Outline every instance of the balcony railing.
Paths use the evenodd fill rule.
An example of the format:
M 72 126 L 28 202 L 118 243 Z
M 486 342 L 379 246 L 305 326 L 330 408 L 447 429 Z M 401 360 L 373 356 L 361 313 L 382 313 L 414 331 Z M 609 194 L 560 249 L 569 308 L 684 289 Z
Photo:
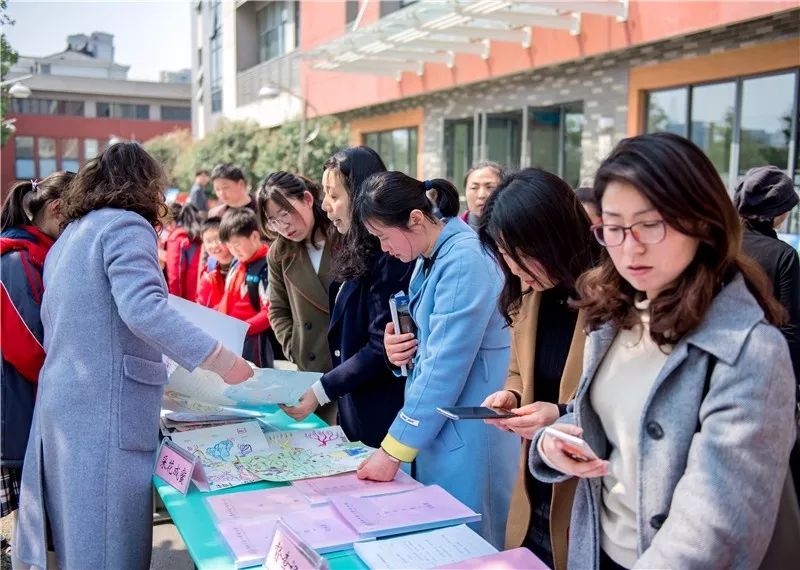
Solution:
M 258 100 L 260 88 L 267 86 L 271 86 L 297 93 L 300 85 L 300 77 L 299 68 L 302 57 L 298 49 L 288 54 L 264 62 L 238 73 L 237 79 L 237 106 L 243 106 Z

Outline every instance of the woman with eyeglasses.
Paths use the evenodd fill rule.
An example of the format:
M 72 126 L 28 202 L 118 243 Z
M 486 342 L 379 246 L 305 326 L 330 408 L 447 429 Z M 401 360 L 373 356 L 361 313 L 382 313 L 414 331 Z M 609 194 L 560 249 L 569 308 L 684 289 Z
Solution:
M 404 262 L 417 261 L 409 286 L 410 311 L 417 333 L 396 334 L 392 323 L 387 324 L 383 342 L 390 364 L 410 367 L 403 406 L 393 419 L 380 448 L 357 470 L 360 478 L 381 481 L 393 480 L 402 462 L 412 463 L 411 474 L 423 484 L 437 484 L 484 517 L 472 526 L 497 548 L 503 548 L 506 522 L 520 446 L 518 438 L 476 420 L 454 421 L 436 412 L 438 407 L 480 405 L 487 394 L 503 387 L 509 356 L 509 335 L 496 304 L 504 281 L 495 261 L 482 247 L 475 232 L 458 217 L 458 193 L 447 180 L 419 181 L 397 171 L 372 175 L 364 182 L 355 208 L 366 229 L 379 240 L 382 250 Z M 435 189 L 436 206 L 444 218 L 438 219 L 427 193 Z
M 286 357 L 302 371 L 327 372 L 333 367 L 326 333 L 330 321 L 329 300 L 329 288 L 332 282 L 331 271 L 331 254 L 335 233 L 331 227 L 331 223 L 321 206 L 321 187 L 305 177 L 279 170 L 267 177 L 256 194 L 259 223 L 266 234 L 278 236 L 271 245 L 268 255 L 270 322 Z M 320 407 L 317 413 L 329 423 L 334 424 L 336 416 L 335 403 Z
M 773 533 L 779 538 L 787 527 L 775 528 L 780 501 L 794 500 L 791 485 L 786 485 L 789 453 L 794 439 L 794 378 L 786 341 L 777 327 L 784 320 L 784 311 L 771 294 L 767 278 L 753 260 L 741 253 L 742 228 L 722 181 L 710 160 L 690 141 L 667 132 L 634 137 L 620 142 L 597 171 L 594 188 L 601 207 L 602 223 L 593 227 L 596 240 L 608 250 L 608 259 L 578 279 L 579 307 L 585 312 L 589 335 L 585 353 L 583 378 L 573 403 L 553 427 L 582 440 L 588 448 L 539 432 L 533 442 L 529 467 L 539 480 L 555 483 L 578 477 L 570 527 L 569 568 L 678 568 L 685 569 L 778 567 L 766 558 Z M 771 544 L 783 548 L 798 544 L 796 527 L 790 542 Z

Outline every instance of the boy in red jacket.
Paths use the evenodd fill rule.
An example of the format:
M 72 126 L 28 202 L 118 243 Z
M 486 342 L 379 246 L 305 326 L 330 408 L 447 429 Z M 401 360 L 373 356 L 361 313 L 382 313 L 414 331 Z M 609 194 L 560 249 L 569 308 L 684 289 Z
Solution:
M 267 333 L 270 326 L 268 314 L 268 272 L 266 262 L 268 247 L 262 240 L 255 214 L 247 208 L 232 208 L 224 213 L 219 229 L 219 237 L 238 261 L 228 274 L 222 299 L 217 309 L 225 314 L 247 322 L 250 326 L 244 345 L 243 357 L 260 367 L 271 367 L 274 359 Z
M 234 259 L 227 247 L 220 241 L 219 232 L 221 217 L 209 217 L 202 226 L 202 237 L 204 249 L 208 254 L 208 259 L 202 268 L 197 290 L 197 303 L 210 308 L 217 308 L 224 295 L 226 278 L 232 267 Z

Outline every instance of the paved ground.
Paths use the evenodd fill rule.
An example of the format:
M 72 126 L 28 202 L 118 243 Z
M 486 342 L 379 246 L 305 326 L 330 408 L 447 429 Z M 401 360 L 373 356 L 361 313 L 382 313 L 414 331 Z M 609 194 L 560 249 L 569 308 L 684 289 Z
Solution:
M 151 570 L 194 570 L 194 565 L 176 528 L 173 524 L 160 524 L 154 526 L 153 547 Z M 8 517 L 0 520 L 0 532 L 5 538 L 10 532 L 10 522 Z M 10 558 L 3 553 L 0 557 L 0 570 L 11 570 Z

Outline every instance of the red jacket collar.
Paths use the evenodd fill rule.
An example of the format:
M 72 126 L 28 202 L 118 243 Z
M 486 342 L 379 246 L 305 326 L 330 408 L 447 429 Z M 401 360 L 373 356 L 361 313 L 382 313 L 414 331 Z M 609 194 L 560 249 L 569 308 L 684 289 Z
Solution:
M 264 244 L 259 249 L 253 256 L 246 261 L 244 265 L 248 265 L 261 258 L 267 257 L 268 250 L 268 246 Z
M 0 254 L 4 254 L 11 251 L 26 250 L 29 255 L 31 260 L 39 266 L 43 266 L 46 255 L 50 248 L 54 243 L 53 239 L 34 226 L 26 225 L 18 228 L 28 233 L 35 239 L 29 240 L 20 238 L 0 237 Z

